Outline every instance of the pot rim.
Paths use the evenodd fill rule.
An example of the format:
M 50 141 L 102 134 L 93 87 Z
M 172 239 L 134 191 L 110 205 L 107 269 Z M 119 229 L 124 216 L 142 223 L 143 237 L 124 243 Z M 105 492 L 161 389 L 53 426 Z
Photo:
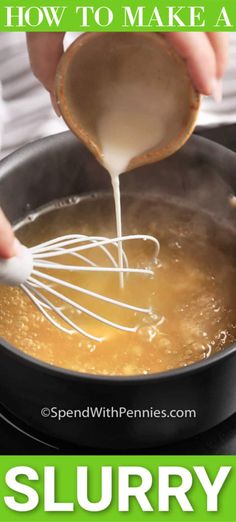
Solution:
M 40 157 L 46 150 L 50 150 L 52 146 L 55 142 L 55 149 L 59 148 L 63 145 L 66 146 L 72 142 L 73 140 L 79 150 L 81 147 L 85 147 L 82 141 L 77 138 L 71 130 L 66 130 L 56 134 L 38 138 L 32 141 L 13 151 L 8 155 L 0 160 L 0 180 L 3 180 L 7 176 L 11 174 L 11 170 L 15 168 L 16 164 L 20 165 L 24 164 L 31 159 L 35 157 L 35 152 L 39 153 Z M 223 153 L 223 152 L 227 152 L 228 158 L 235 158 L 236 154 L 235 152 L 223 145 L 208 138 L 206 138 L 197 134 L 192 134 L 191 136 L 181 149 L 174 154 L 178 154 L 187 145 L 193 143 L 203 146 L 206 152 L 205 146 L 213 152 L 216 148 Z
M 188 376 L 208 369 L 209 366 L 213 367 L 224 359 L 236 353 L 236 340 L 234 343 L 223 350 L 199 362 L 166 371 L 153 373 L 145 375 L 141 374 L 127 376 L 117 375 L 111 375 L 91 374 L 68 369 L 49 364 L 25 353 L 8 342 L 4 338 L 0 337 L 0 346 L 10 352 L 11 356 L 18 358 L 28 365 L 37 367 L 41 370 L 44 370 L 48 373 L 56 375 L 62 378 L 66 378 L 70 377 L 74 380 L 80 380 L 92 382 L 102 382 L 106 384 L 130 384 L 130 385 L 139 383 L 142 384 L 154 381 L 168 381 L 174 379 Z
M 75 380 L 80 380 L 97 383 L 102 382 L 107 384 L 132 385 L 139 383 L 141 384 L 150 383 L 154 381 L 159 382 L 183 377 L 203 371 L 208 369 L 209 366 L 213 367 L 228 357 L 232 356 L 236 351 L 236 341 L 225 349 L 199 362 L 186 366 L 163 372 L 144 375 L 136 375 L 130 376 L 89 374 L 75 371 L 48 364 L 25 353 L 12 345 L 0 336 L 0 349 L 2 347 L 8 351 L 12 357 L 19 358 L 19 361 L 35 367 L 48 373 L 56 375 L 62 378 L 71 378 Z M 49 136 L 35 140 L 27 144 L 13 152 L 1 160 L 0 165 L 1 174 L 0 179 L 3 180 L 6 176 L 10 175 L 16 164 L 20 165 L 24 164 L 35 155 L 36 149 L 39 155 L 54 144 L 56 148 L 61 146 L 61 143 L 66 144 L 73 140 L 77 145 L 79 150 L 82 145 L 74 136 L 70 131 L 65 131 L 58 134 Z M 200 136 L 194 134 L 189 141 L 198 142 L 213 150 L 217 147 L 222 151 L 227 151 L 227 157 L 235 157 L 235 153 L 229 149 L 222 145 Z

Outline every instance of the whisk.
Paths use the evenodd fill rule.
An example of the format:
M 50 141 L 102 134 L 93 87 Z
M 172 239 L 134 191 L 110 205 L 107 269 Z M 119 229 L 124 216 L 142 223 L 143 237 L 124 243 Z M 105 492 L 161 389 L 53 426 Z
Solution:
M 71 289 L 79 294 L 83 294 L 121 308 L 133 311 L 142 314 L 148 314 L 152 312 L 150 308 L 140 307 L 109 297 L 72 283 L 54 275 L 56 271 L 65 272 L 78 272 L 78 277 L 81 272 L 103 272 L 107 274 L 111 272 L 124 273 L 131 273 L 152 275 L 153 271 L 148 268 L 139 268 L 129 267 L 127 256 L 123 248 L 123 268 L 119 267 L 112 249 L 117 251 L 119 242 L 123 244 L 128 241 L 141 240 L 153 242 L 155 248 L 154 259 L 158 257 L 160 246 L 158 241 L 154 236 L 138 234 L 112 238 L 112 239 L 100 236 L 90 236 L 79 234 L 69 234 L 49 240 L 30 248 L 21 245 L 20 255 L 9 259 L 0 261 L 0 283 L 12 286 L 20 286 L 48 321 L 65 333 L 70 334 L 79 333 L 95 341 L 101 341 L 102 337 L 97 337 L 79 326 L 64 310 L 65 304 L 78 312 L 83 313 L 109 326 L 128 332 L 133 332 L 137 330 L 137 326 L 132 327 L 114 322 L 88 309 L 75 300 L 63 294 L 63 289 Z M 110 266 L 99 266 L 88 255 L 95 249 L 100 249 L 109 265 Z M 56 299 L 61 304 L 57 305 L 51 301 Z M 65 261 L 59 262 L 62 255 Z M 75 257 L 78 262 L 83 264 L 75 264 Z

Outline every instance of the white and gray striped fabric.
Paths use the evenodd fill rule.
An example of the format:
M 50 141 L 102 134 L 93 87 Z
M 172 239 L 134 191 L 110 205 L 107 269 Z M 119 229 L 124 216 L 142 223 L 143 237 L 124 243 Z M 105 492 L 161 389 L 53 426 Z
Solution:
M 49 95 L 33 75 L 30 69 L 29 61 L 26 47 L 25 36 L 23 33 L 0 33 L 0 83 L 1 87 L 0 110 L 0 126 L 1 136 L 0 140 L 1 146 L 0 156 L 3 157 L 13 150 L 34 139 L 59 132 L 66 128 L 62 120 L 55 115 L 51 107 L 50 102 Z
M 62 120 L 55 115 L 50 104 L 49 95 L 34 77 L 30 69 L 25 40 L 25 35 L 21 33 L 0 33 L 0 158 L 28 142 L 41 137 L 63 131 L 66 127 Z M 236 122 L 236 33 L 230 33 L 230 64 L 223 83 L 223 99 L 221 103 L 217 104 L 209 98 L 204 99 L 198 121 L 199 125 L 213 125 Z M 70 32 L 66 37 L 66 46 L 79 34 Z

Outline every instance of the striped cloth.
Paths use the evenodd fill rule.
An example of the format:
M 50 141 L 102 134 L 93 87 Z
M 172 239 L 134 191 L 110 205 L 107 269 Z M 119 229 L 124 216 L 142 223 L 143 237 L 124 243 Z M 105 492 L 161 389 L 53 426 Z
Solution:
M 50 103 L 49 95 L 33 75 L 30 68 L 24 33 L 0 33 L 0 92 L 1 96 L 0 101 L 0 147 L 1 145 L 0 157 L 3 157 L 13 150 L 32 140 L 51 134 L 65 130 L 66 127 L 62 120 L 55 115 Z
M 24 33 L 0 33 L 0 158 L 24 144 L 41 137 L 60 132 L 66 129 L 64 122 L 54 114 L 50 104 L 49 95 L 34 77 L 30 69 Z M 230 33 L 230 65 L 224 80 L 223 89 L 223 101 L 217 105 L 210 97 L 204 99 L 198 121 L 199 125 L 211 125 L 236 122 L 236 33 Z M 79 33 L 66 33 L 66 47 Z

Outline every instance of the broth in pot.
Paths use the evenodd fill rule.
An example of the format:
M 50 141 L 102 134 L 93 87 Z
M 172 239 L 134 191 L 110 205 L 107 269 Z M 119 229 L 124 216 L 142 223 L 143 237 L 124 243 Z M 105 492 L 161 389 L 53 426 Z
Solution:
M 211 215 L 183 205 L 177 200 L 166 200 L 160 197 L 127 195 L 122 198 L 124 234 L 144 233 L 155 236 L 160 242 L 161 248 L 158 260 L 153 257 L 153 247 L 149 242 L 139 241 L 123 245 L 131 266 L 152 268 L 153 276 L 129 274 L 124 277 L 124 288 L 120 287 L 118 274 L 86 273 L 70 274 L 70 281 L 91 290 L 138 306 L 151 308 L 150 314 L 144 315 L 122 309 L 81 294 L 79 303 L 95 312 L 103 315 L 114 321 L 137 327 L 135 332 L 121 332 L 81 313 L 78 318 L 80 326 L 103 338 L 102 342 L 96 343 L 77 333 L 72 335 L 63 333 L 48 322 L 20 288 L 0 287 L 0 335 L 24 353 L 55 366 L 91 374 L 110 375 L 146 375 L 188 365 L 204 359 L 232 344 L 236 339 L 236 298 L 235 294 L 236 272 L 235 262 L 236 246 L 236 234 L 215 221 Z M 113 237 L 115 228 L 112 196 L 101 194 L 58 202 L 28 218 L 18 226 L 16 235 L 24 245 L 32 246 L 57 236 L 75 233 Z M 98 254 L 94 251 L 92 260 L 96 263 Z M 73 291 L 68 289 L 68 296 L 73 298 Z

